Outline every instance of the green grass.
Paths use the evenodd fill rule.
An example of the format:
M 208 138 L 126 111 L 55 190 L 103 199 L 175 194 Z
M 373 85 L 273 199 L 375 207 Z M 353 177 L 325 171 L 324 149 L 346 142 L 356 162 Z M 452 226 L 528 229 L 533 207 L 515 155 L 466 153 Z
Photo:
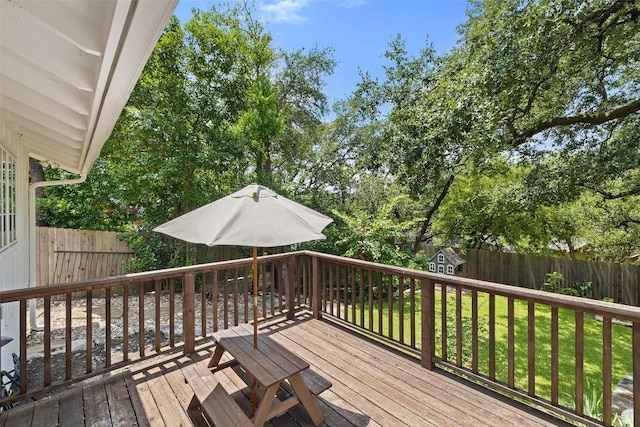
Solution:
M 572 310 L 558 309 L 559 402 L 563 406 L 573 409 L 575 384 L 575 316 Z M 551 400 L 551 307 L 535 304 L 535 349 L 536 369 L 535 392 L 537 396 Z M 603 332 L 602 323 L 586 313 L 584 319 L 584 395 L 602 395 L 602 338 Z M 515 387 L 527 391 L 528 380 L 527 371 L 528 363 L 527 302 L 514 301 L 515 374 Z M 508 333 L 507 298 L 495 296 L 495 332 L 496 336 L 495 355 L 495 374 L 497 380 L 506 384 L 508 380 L 508 360 L 507 339 Z M 612 330 L 612 387 L 625 375 L 632 371 L 631 328 L 614 324 Z M 478 369 L 481 374 L 489 375 L 489 341 L 488 337 L 489 305 L 489 294 L 478 293 L 478 318 L 479 330 Z M 471 294 L 464 294 L 462 298 L 463 334 L 463 365 L 471 369 Z M 455 294 L 448 294 L 447 303 L 449 360 L 455 363 Z M 382 306 L 382 331 L 379 331 L 377 300 L 374 306 L 373 331 L 389 338 L 389 305 L 385 301 Z M 440 293 L 436 291 L 436 355 L 441 357 L 441 308 Z M 409 314 L 410 310 L 409 297 L 404 295 L 404 343 L 411 343 Z M 393 337 L 398 342 L 400 333 L 399 302 L 396 295 L 393 305 Z M 421 348 L 420 337 L 420 292 L 416 291 L 416 348 Z M 367 304 L 365 301 L 365 328 L 369 326 Z M 355 319 L 359 324 L 360 311 L 357 307 Z M 349 320 L 352 320 L 352 310 L 349 306 Z

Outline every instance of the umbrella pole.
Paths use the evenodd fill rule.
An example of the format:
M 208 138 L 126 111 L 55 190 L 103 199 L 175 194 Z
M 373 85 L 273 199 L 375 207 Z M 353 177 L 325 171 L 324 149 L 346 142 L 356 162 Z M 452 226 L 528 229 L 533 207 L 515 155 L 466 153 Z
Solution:
M 253 246 L 253 301 L 254 339 L 254 348 L 258 348 L 257 337 L 258 331 L 257 333 L 258 305 L 258 274 L 257 251 L 257 247 Z
M 253 339 L 254 348 L 258 348 L 257 338 L 258 338 L 257 334 L 258 300 L 258 284 L 258 274 L 257 251 L 257 247 L 253 246 L 253 316 L 254 320 L 253 324 L 254 332 L 254 341 Z M 255 377 L 253 378 L 252 395 L 252 413 L 255 414 L 256 408 L 256 393 L 255 391 L 257 386 Z

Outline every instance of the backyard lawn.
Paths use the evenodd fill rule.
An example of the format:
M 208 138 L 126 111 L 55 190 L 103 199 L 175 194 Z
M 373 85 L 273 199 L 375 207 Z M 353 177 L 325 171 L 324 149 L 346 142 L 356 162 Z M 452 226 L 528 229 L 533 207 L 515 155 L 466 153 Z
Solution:
M 569 408 L 574 408 L 575 370 L 575 318 L 573 310 L 558 309 L 559 404 Z M 585 312 L 584 319 L 584 383 L 585 411 L 602 396 L 602 323 Z M 535 308 L 536 395 L 551 400 L 551 307 L 537 304 Z M 527 324 L 528 310 L 526 301 L 514 301 L 515 365 L 515 384 L 518 389 L 527 390 L 527 364 L 528 341 Z M 508 380 L 508 338 L 507 298 L 496 296 L 495 301 L 496 364 L 495 369 L 496 380 L 506 384 Z M 612 388 L 623 377 L 632 371 L 631 327 L 612 324 Z M 489 295 L 484 293 L 478 293 L 478 367 L 480 374 L 489 375 Z M 463 366 L 471 368 L 472 339 L 471 320 L 472 300 L 471 293 L 462 294 Z M 455 293 L 449 293 L 447 300 L 447 333 L 448 359 L 455 363 L 456 334 L 455 313 Z M 441 293 L 436 291 L 436 355 L 441 357 Z M 404 343 L 410 343 L 410 299 L 404 295 Z M 392 324 L 394 340 L 398 340 L 400 332 L 399 320 L 399 303 L 397 294 L 394 299 Z M 416 347 L 420 349 L 420 291 L 416 290 L 415 311 Z M 385 302 L 382 306 L 382 335 L 389 337 L 389 305 Z M 374 313 L 374 332 L 379 332 L 379 317 Z M 364 311 L 365 328 L 368 324 L 368 310 Z M 360 312 L 357 308 L 355 319 L 360 319 Z M 601 407 L 592 414 L 597 417 Z M 373 311 L 377 314 L 377 303 Z

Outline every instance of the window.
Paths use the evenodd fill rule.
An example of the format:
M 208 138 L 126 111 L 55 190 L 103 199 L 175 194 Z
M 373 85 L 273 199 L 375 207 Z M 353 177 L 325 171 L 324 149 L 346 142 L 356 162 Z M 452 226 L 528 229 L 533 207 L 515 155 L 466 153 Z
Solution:
M 431 272 L 435 272 L 436 270 L 436 266 L 434 262 L 430 262 L 429 265 L 429 271 Z
M 16 241 L 16 162 L 14 157 L 0 145 L 0 250 L 6 247 Z
M 438 254 L 438 263 L 442 263 L 441 264 L 445 262 L 445 259 L 443 254 Z
M 444 265 L 438 265 L 438 273 L 444 274 Z
M 454 274 L 454 269 L 453 265 L 447 265 L 447 274 L 452 275 Z

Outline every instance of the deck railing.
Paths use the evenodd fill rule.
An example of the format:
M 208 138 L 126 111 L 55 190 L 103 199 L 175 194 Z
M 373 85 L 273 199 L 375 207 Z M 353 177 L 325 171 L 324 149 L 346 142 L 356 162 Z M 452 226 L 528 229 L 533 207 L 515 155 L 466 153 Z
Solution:
M 640 413 L 640 308 L 395 267 L 306 251 L 259 258 L 260 319 L 284 315 L 292 317 L 297 308 L 307 306 L 317 318 L 325 316 L 415 356 L 426 369 L 444 368 L 509 396 L 587 425 L 612 425 L 618 421 L 614 415 L 612 389 L 623 374 L 633 373 L 632 405 L 636 414 Z M 239 260 L 135 274 L 64 285 L 0 292 L 1 304 L 20 304 L 20 371 L 28 374 L 21 376 L 20 394 L 0 401 L 0 406 L 41 392 L 53 386 L 68 384 L 157 354 L 182 348 L 188 354 L 213 331 L 252 320 L 251 259 Z M 41 384 L 29 384 L 27 378 L 31 373 L 27 368 L 27 308 L 30 299 L 35 299 L 42 312 L 44 353 Z M 52 370 L 53 342 L 60 335 L 64 344 L 64 373 Z M 54 329 L 51 314 L 56 304 L 64 306 L 64 326 L 59 330 Z M 83 349 L 76 351 L 72 346 L 78 329 L 84 329 Z M 104 360 L 96 361 L 92 351 L 104 345 Z M 94 324 L 94 311 L 100 311 L 104 324 Z M 111 327 L 117 317 L 121 317 L 122 331 Z M 636 416 L 634 426 L 640 427 L 640 417 Z M 77 309 L 84 310 L 79 320 Z
M 416 355 L 425 368 L 443 367 L 514 398 L 548 410 L 559 416 L 587 425 L 611 425 L 622 422 L 612 412 L 612 389 L 620 378 L 631 371 L 633 375 L 633 406 L 635 415 L 640 413 L 640 308 L 450 276 L 400 268 L 315 253 L 311 254 L 314 276 L 312 295 L 319 296 L 314 305 L 316 316 L 329 316 Z M 634 425 L 640 427 L 640 416 L 636 415 Z
M 51 387 L 66 385 L 161 353 L 183 348 L 184 353 L 193 352 L 197 343 L 205 339 L 217 330 L 253 320 L 252 275 L 252 259 L 232 261 L 132 274 L 88 281 L 0 292 L 1 304 L 19 304 L 20 336 L 13 338 L 20 343 L 19 361 L 20 383 L 20 393 L 0 400 L 0 407 L 37 394 Z M 305 258 L 290 254 L 260 257 L 258 267 L 259 295 L 259 320 L 285 315 L 292 316 L 295 308 L 306 303 L 310 286 Z M 39 334 L 27 329 L 29 300 L 34 300 L 41 316 L 42 366 L 36 368 L 27 362 L 33 355 L 27 353 L 27 342 Z M 60 371 L 52 368 L 53 358 L 63 358 L 64 369 Z M 52 313 L 56 308 L 63 309 L 64 319 L 52 319 Z M 63 348 L 55 349 L 53 342 L 62 342 Z M 41 378 L 40 384 L 33 384 L 32 378 Z M 105 356 L 98 360 L 97 353 Z M 95 322 L 98 317 L 104 321 Z

